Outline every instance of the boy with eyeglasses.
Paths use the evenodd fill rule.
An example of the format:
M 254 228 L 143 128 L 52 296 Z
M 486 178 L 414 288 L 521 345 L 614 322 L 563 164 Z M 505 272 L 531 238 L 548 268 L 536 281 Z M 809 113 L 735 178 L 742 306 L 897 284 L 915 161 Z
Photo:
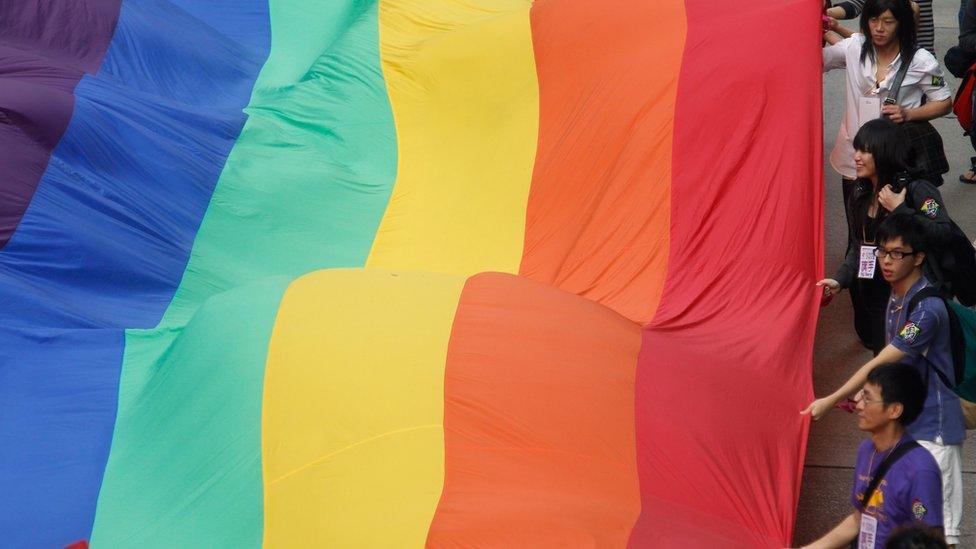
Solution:
M 885 331 L 887 344 L 878 355 L 863 365 L 836 391 L 829 396 L 817 399 L 802 412 L 817 420 L 864 383 L 869 373 L 880 364 L 903 362 L 917 368 L 928 388 L 921 416 L 908 428 L 909 434 L 931 453 L 941 469 L 943 484 L 943 505 L 946 539 L 950 546 L 959 543 L 963 496 L 962 491 L 961 446 L 965 438 L 964 418 L 958 398 L 929 368 L 938 368 L 948 380 L 954 376 L 947 311 L 941 299 L 934 297 L 921 300 L 913 310 L 908 310 L 913 295 L 932 283 L 922 273 L 926 248 L 925 227 L 911 215 L 895 214 L 888 217 L 878 229 L 876 255 L 885 280 L 891 285 L 891 296 L 887 307 Z
M 901 364 L 884 364 L 873 369 L 855 400 L 859 428 L 871 435 L 858 449 L 851 502 L 855 510 L 823 537 L 806 547 L 811 549 L 844 547 L 856 538 L 858 549 L 884 549 L 889 534 L 899 526 L 921 524 L 942 529 L 941 473 L 933 457 L 906 432 L 906 427 L 914 422 L 922 411 L 925 397 L 921 376 L 913 366 Z M 875 489 L 871 490 L 872 480 L 879 476 Z

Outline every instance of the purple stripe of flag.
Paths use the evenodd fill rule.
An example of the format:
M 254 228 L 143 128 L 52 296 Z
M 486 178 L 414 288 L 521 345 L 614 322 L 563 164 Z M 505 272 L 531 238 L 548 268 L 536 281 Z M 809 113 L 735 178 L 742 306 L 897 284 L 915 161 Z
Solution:
M 67 128 L 74 108 L 73 91 L 84 74 L 96 72 L 107 49 L 116 25 L 121 0 L 19 0 L 15 2 L 0 2 L 0 249 L 8 242 L 24 214 L 47 166 L 52 151 Z

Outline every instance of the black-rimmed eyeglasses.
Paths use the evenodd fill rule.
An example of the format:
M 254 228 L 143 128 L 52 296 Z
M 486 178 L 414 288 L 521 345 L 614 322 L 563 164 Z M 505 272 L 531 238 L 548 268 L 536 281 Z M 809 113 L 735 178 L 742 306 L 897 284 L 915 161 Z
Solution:
M 901 260 L 906 256 L 913 255 L 917 252 L 906 252 L 899 250 L 886 250 L 879 247 L 874 250 L 874 254 L 877 258 L 881 259 L 887 256 L 894 260 Z

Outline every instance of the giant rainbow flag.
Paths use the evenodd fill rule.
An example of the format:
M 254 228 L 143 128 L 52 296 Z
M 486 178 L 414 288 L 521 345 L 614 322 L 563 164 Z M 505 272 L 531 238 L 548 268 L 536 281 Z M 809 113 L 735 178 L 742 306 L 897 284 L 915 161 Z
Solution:
M 798 412 L 811 397 L 810 368 L 821 252 L 820 58 L 816 0 L 319 0 L 16 0 L 0 6 L 0 547 L 60 547 L 83 541 L 94 547 L 781 547 L 792 535 L 807 428 Z

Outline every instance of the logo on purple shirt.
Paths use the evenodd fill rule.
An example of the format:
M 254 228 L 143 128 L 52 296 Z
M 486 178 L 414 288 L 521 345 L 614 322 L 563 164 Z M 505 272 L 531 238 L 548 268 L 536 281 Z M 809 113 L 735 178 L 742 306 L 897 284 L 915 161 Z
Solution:
M 912 507 L 912 512 L 916 520 L 921 520 L 924 518 L 928 511 L 924 504 L 917 498 L 913 500 Z
M 915 341 L 921 330 L 916 324 L 912 322 L 908 322 L 903 328 L 899 334 L 899 337 L 907 343 L 911 344 Z

